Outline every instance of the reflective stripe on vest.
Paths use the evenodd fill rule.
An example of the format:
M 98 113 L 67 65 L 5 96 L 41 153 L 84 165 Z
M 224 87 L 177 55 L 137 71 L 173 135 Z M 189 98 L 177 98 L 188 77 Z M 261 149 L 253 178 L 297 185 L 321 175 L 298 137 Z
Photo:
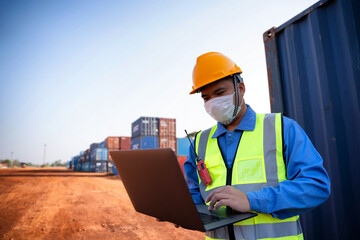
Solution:
M 278 183 L 287 179 L 282 147 L 282 119 L 281 114 L 256 114 L 256 122 L 254 131 L 243 131 L 235 157 L 232 169 L 231 185 L 236 188 L 244 192 L 257 191 L 265 187 L 276 187 Z M 282 220 L 273 217 L 269 214 L 265 214 L 257 213 L 260 214 L 256 217 L 234 224 L 234 232 L 237 239 L 303 239 L 302 234 L 299 217 L 297 216 Z M 199 185 L 202 198 L 205 200 L 212 190 L 226 185 L 227 173 L 227 168 L 218 145 L 217 138 L 211 138 L 216 131 L 217 125 L 212 128 L 200 132 L 196 138 L 196 150 L 199 157 L 204 160 L 213 181 L 210 186 L 204 186 L 199 177 Z M 206 232 L 207 239 L 228 239 L 228 228 L 226 227 Z

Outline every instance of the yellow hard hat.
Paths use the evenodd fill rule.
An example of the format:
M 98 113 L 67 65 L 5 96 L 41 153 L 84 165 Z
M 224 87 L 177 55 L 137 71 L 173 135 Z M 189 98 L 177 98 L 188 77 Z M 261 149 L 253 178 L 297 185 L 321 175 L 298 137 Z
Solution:
M 195 65 L 193 71 L 193 83 L 192 90 L 189 94 L 194 94 L 202 87 L 216 81 L 228 76 L 238 73 L 242 73 L 241 69 L 229 58 L 221 53 L 215 52 L 208 52 L 198 57 Z

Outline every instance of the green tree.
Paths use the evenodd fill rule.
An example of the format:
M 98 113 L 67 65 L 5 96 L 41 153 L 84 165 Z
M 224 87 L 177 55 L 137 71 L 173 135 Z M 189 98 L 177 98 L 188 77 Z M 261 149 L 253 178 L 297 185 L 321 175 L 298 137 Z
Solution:
M 43 164 L 39 167 L 49 167 L 51 165 L 48 163 L 44 163 L 46 164 Z
M 9 168 L 13 166 L 11 160 L 7 159 L 3 160 L 1 160 L 1 163 L 6 164 L 7 164 Z
M 66 166 L 66 163 L 62 163 L 61 160 L 58 160 L 51 164 L 52 167 Z

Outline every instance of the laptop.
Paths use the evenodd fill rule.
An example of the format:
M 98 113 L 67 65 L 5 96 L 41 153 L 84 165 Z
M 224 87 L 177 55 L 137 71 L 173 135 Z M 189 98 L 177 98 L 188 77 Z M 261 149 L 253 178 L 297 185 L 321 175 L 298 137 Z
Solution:
M 161 149 L 127 150 L 109 151 L 131 201 L 136 211 L 159 219 L 163 221 L 168 221 L 187 229 L 202 231 L 202 232 L 216 229 L 228 225 L 256 216 L 256 213 L 240 213 L 228 208 L 222 208 L 216 211 L 213 210 L 209 211 L 208 206 L 204 204 L 196 205 L 193 200 L 175 154 L 171 149 L 165 148 Z

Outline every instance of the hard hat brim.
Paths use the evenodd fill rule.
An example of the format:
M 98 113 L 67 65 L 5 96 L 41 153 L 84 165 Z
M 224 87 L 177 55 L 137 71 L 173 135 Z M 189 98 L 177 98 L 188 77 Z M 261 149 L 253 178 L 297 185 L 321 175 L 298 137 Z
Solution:
M 230 74 L 226 76 L 216 79 L 211 80 L 207 83 L 203 85 L 199 86 L 196 88 L 192 87 L 195 88 L 189 93 L 190 95 L 193 94 L 198 93 L 199 90 L 204 87 L 217 81 L 219 81 L 235 74 L 240 74 L 242 73 L 241 69 L 240 71 L 237 71 Z

